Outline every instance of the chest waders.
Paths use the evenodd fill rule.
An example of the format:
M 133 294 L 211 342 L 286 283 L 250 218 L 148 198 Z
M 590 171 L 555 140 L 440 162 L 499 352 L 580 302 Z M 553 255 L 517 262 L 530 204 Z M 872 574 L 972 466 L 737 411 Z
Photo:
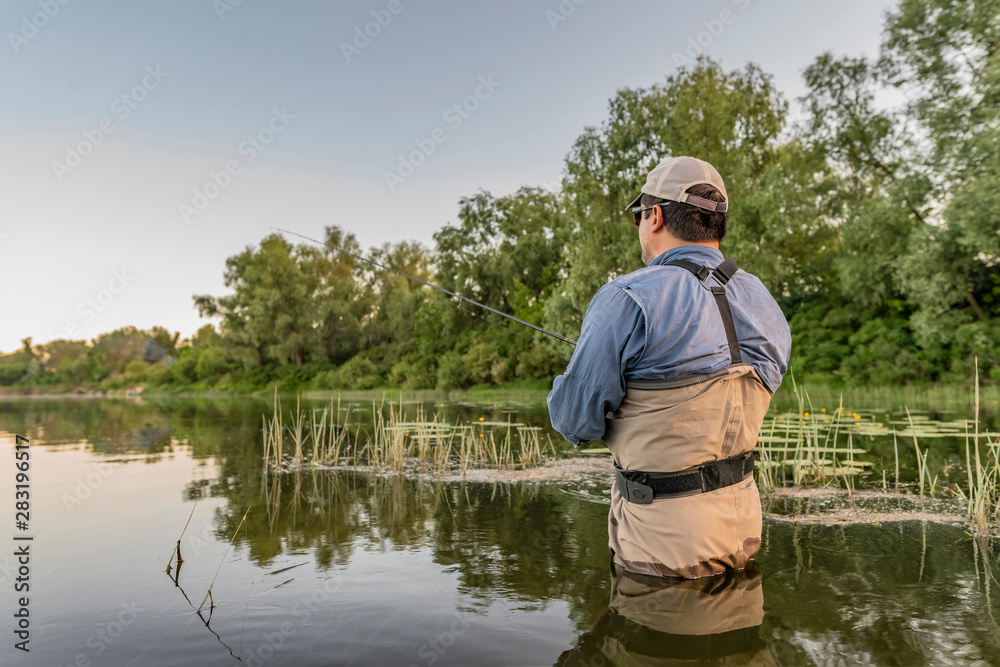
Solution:
M 615 459 L 616 478 L 609 521 L 609 540 L 615 561 L 630 571 L 644 574 L 692 578 L 717 574 L 730 569 L 741 569 L 756 555 L 760 544 L 761 518 L 759 495 L 752 477 L 754 463 L 753 448 L 771 397 L 751 365 L 743 363 L 726 286 L 738 268 L 730 258 L 713 270 L 686 260 L 674 260 L 663 264 L 687 269 L 715 299 L 730 350 L 730 364 L 713 373 L 650 381 L 629 380 L 621 406 L 606 423 L 605 440 Z

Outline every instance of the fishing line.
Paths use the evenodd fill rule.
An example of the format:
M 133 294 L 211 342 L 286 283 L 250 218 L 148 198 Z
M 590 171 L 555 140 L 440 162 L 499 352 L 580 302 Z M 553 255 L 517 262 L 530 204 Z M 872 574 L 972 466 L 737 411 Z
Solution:
M 576 341 L 523 320 L 466 297 L 400 271 L 331 244 L 314 239 L 295 232 L 271 226 L 271 229 L 298 237 L 317 244 L 322 245 L 388 271 L 417 282 L 465 302 L 494 313 L 545 334 L 575 346 Z

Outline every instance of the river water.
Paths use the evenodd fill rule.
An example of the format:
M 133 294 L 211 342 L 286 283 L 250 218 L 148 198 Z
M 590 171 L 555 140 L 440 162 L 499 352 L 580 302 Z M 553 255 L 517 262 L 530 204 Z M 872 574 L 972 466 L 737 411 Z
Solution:
M 954 526 L 914 521 L 876 525 L 822 526 L 766 522 L 758 569 L 736 577 L 678 583 L 614 576 L 608 565 L 606 507 L 566 493 L 561 485 L 453 484 L 327 471 L 264 477 L 261 458 L 261 413 L 271 413 L 270 402 L 247 399 L 19 399 L 0 402 L 0 448 L 6 470 L 0 476 L 7 530 L 0 531 L 1 665 L 420 665 L 819 664 L 1000 664 L 1000 590 L 996 546 Z M 438 408 L 452 421 L 545 423 L 544 403 L 509 399 L 477 402 L 454 398 Z M 29 522 L 23 531 L 15 525 L 16 434 L 29 438 Z M 26 617 L 29 653 L 14 647 Z M 25 574 L 15 550 L 28 548 Z M 180 570 L 172 558 L 182 532 Z M 211 585 L 212 595 L 197 612 Z

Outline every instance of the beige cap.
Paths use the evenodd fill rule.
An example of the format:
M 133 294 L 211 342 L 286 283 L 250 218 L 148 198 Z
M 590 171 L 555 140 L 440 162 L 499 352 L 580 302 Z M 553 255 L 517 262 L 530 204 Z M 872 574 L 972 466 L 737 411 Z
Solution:
M 641 193 L 650 195 L 672 201 L 683 202 L 709 211 L 724 212 L 728 209 L 728 197 L 721 175 L 711 164 L 697 158 L 686 156 L 665 158 L 648 174 L 646 182 L 641 189 Z M 686 193 L 687 188 L 697 184 L 705 184 L 713 186 L 723 195 L 724 202 L 717 202 Z M 626 209 L 640 206 L 641 194 Z

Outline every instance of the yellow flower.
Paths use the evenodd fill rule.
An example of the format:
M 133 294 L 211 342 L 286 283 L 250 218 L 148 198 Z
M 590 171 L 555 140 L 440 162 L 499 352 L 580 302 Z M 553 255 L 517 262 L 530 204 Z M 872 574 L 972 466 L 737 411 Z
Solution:
M 805 417 L 809 417 L 810 415 L 810 413 L 809 412 L 805 412 L 803 416 Z
M 826 412 L 826 408 L 821 408 L 821 412 L 825 413 Z
M 479 437 L 483 438 L 485 437 L 483 433 L 481 433 L 480 432 Z
M 481 422 L 485 421 L 485 418 L 484 417 L 480 417 L 479 420 Z
M 880 423 L 878 424 L 877 425 L 878 428 L 882 428 L 883 426 L 884 425 Z

